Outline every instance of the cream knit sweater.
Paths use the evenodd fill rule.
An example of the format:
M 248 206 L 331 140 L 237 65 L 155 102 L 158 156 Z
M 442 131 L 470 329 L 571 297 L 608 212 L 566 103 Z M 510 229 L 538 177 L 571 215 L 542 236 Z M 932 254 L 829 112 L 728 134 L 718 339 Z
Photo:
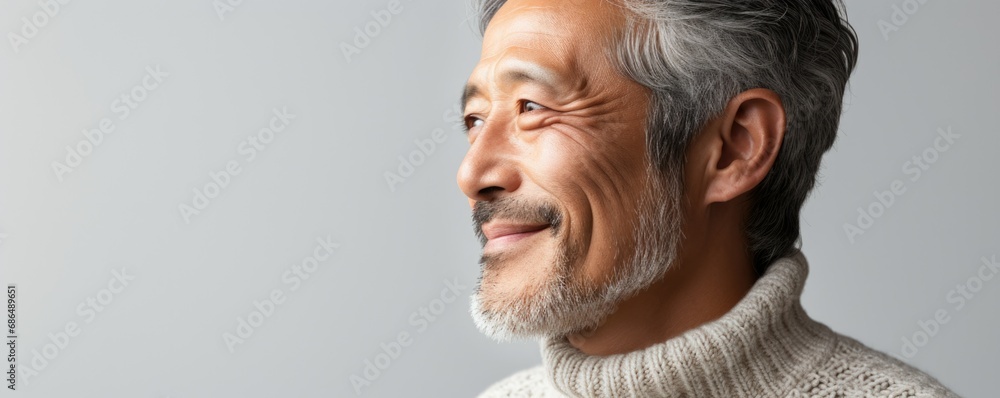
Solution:
M 724 316 L 662 343 L 638 351 L 602 357 L 586 355 L 573 347 L 563 338 L 544 340 L 541 345 L 543 365 L 517 373 L 495 384 L 482 394 L 481 398 L 504 397 L 890 397 L 957 397 L 933 378 L 889 356 L 867 347 L 855 340 L 837 333 L 808 317 L 800 303 L 800 297 L 808 271 L 806 259 L 800 252 L 773 263 L 744 298 Z

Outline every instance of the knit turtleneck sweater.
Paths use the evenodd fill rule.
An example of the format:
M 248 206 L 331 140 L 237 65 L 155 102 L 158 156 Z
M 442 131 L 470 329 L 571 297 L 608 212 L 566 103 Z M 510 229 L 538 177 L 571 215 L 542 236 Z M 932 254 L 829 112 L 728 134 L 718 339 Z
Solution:
M 637 351 L 607 356 L 590 356 L 576 349 L 564 338 L 544 339 L 541 344 L 543 365 L 517 373 L 491 386 L 480 397 L 748 397 L 957 397 L 933 378 L 889 356 L 874 350 L 853 339 L 836 333 L 824 325 L 811 319 L 801 306 L 800 297 L 808 271 L 806 259 L 798 252 L 772 264 L 740 302 L 720 318 L 697 327 L 664 342 Z

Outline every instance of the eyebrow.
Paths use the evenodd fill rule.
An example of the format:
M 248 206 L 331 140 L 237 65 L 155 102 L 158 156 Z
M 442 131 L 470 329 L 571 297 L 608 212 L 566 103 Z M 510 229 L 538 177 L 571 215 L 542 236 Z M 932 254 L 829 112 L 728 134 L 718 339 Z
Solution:
M 468 100 L 473 97 L 478 95 L 480 91 L 479 87 L 469 82 L 464 88 L 461 97 L 461 109 L 464 115 Z
M 535 64 L 524 62 L 517 62 L 517 65 L 506 70 L 500 74 L 499 81 L 503 84 L 510 84 L 527 82 L 540 84 L 549 88 L 555 88 L 557 79 L 555 74 L 549 70 Z M 473 83 L 468 83 L 464 88 L 461 97 L 462 112 L 464 113 L 469 100 L 473 97 L 478 96 L 482 91 L 480 87 Z

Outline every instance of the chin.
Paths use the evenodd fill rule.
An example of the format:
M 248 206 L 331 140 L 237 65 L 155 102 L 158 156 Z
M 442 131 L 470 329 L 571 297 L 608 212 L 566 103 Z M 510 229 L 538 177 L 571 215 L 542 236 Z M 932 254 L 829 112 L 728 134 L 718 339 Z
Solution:
M 604 269 L 616 270 L 614 279 L 604 284 L 588 283 L 581 275 L 585 258 L 572 248 L 554 247 L 547 256 L 528 256 L 521 254 L 506 257 L 484 256 L 482 277 L 471 298 L 471 313 L 479 331 L 498 341 L 561 337 L 594 329 L 616 310 L 618 305 L 661 278 L 675 260 L 678 234 L 664 234 L 662 230 L 652 228 L 653 233 L 637 233 L 641 243 L 632 250 L 632 255 L 617 264 L 604 264 Z
M 471 298 L 471 313 L 475 323 L 481 332 L 498 341 L 536 337 L 541 332 L 538 317 L 539 300 L 553 279 L 557 279 L 556 265 L 551 256 L 545 256 L 529 251 L 484 254 L 480 261 L 482 275 Z
M 471 314 L 478 330 L 497 341 L 532 339 L 564 335 L 596 327 L 602 320 L 614 310 L 614 301 L 607 300 L 603 293 L 592 289 L 583 289 L 575 271 L 581 265 L 572 254 L 572 250 L 555 250 L 546 255 L 532 255 L 528 252 L 501 256 L 489 255 L 482 258 L 483 275 L 471 298 Z

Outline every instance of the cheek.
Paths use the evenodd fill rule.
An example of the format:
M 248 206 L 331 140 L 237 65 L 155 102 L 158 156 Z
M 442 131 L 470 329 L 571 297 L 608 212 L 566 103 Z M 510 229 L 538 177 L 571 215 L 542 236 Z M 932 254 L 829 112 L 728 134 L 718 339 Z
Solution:
M 582 264 L 573 265 L 590 285 L 605 282 L 619 265 L 630 257 L 634 243 L 632 226 L 635 219 L 634 211 L 645 176 L 645 169 L 642 155 L 622 145 L 593 134 L 569 131 L 547 131 L 534 142 L 529 176 L 567 213 L 562 237 L 580 251 Z

